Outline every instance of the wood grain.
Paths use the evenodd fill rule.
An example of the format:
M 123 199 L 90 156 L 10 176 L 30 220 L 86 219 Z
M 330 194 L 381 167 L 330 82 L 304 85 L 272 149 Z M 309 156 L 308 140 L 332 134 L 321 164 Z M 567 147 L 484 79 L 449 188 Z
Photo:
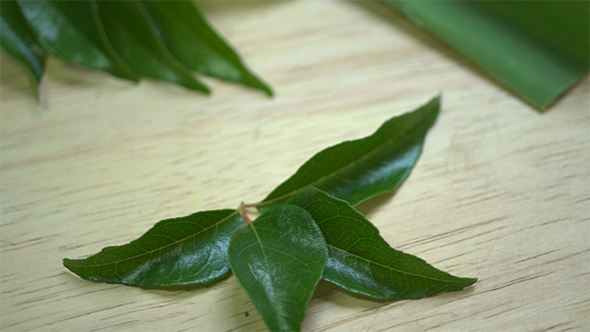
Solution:
M 397 248 L 419 256 L 454 275 L 480 278 L 477 284 L 464 291 L 411 301 L 377 302 L 343 291 L 323 281 L 311 301 L 303 331 L 586 331 L 590 329 L 590 163 L 589 81 L 587 77 L 558 101 L 549 111 L 542 115 L 501 88 L 478 69 L 380 3 L 341 1 L 287 1 L 273 2 L 230 1 L 201 3 L 209 19 L 240 51 L 247 63 L 276 89 L 273 100 L 259 92 L 212 79 L 205 79 L 215 92 L 209 97 L 159 82 L 145 81 L 137 85 L 51 59 L 41 86 L 41 103 L 37 104 L 24 71 L 3 53 L 1 61 L 1 205 L 0 328 L 4 331 L 265 331 L 263 320 L 233 277 L 201 289 L 153 290 L 83 281 L 61 266 L 62 257 L 79 258 L 138 237 L 159 220 L 202 210 L 237 207 L 241 201 L 259 201 L 316 151 L 341 141 L 369 135 L 387 118 L 411 110 L 443 90 L 443 110 L 428 137 L 424 153 L 412 175 L 395 194 L 381 196 L 358 207 L 379 227 L 386 240 Z

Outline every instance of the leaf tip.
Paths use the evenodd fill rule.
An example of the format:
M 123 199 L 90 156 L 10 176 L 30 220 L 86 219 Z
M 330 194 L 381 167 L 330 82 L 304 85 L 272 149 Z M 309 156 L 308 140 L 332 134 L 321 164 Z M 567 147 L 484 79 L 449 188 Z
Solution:
M 433 97 L 431 99 L 428 103 L 429 104 L 436 104 L 440 109 L 440 106 L 442 98 L 442 90 L 439 90 L 437 94 Z
M 72 272 L 78 274 L 74 271 L 75 267 L 73 266 L 73 262 L 74 260 L 67 258 L 63 258 L 62 263 L 64 267 L 65 267 Z
M 211 95 L 211 91 L 209 87 L 202 83 L 198 81 L 195 81 L 199 84 L 194 87 L 191 87 L 191 89 L 201 92 L 207 95 Z
M 263 85 L 262 89 L 268 96 L 272 98 L 273 96 L 274 98 L 274 92 L 269 86 L 265 85 Z
M 274 92 L 270 86 L 254 75 L 250 73 L 248 73 L 249 78 L 241 83 L 264 92 L 267 96 L 272 97 L 274 97 Z
M 465 286 L 463 287 L 468 287 L 473 285 L 474 284 L 478 281 L 478 278 L 463 278 L 465 282 Z

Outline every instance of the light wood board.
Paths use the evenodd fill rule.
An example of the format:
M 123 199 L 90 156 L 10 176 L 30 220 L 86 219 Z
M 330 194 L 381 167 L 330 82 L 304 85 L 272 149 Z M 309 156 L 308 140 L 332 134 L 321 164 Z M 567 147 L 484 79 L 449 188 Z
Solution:
M 479 69 L 381 3 L 345 1 L 284 1 L 278 2 L 220 1 L 201 3 L 209 20 L 238 50 L 251 68 L 273 86 L 277 96 L 272 99 L 257 91 L 207 77 L 214 94 L 207 96 L 163 83 L 146 80 L 137 85 L 51 59 L 41 86 L 41 103 L 37 103 L 24 71 L 2 52 L 1 67 L 1 186 L 0 329 L 11 331 L 265 331 L 265 323 L 233 276 L 204 289 L 150 290 L 80 280 L 61 265 L 62 258 L 84 258 L 106 246 L 123 244 L 140 236 L 157 221 L 202 210 L 237 207 L 241 201 L 254 202 L 260 200 L 317 151 L 341 141 L 369 135 L 387 118 L 412 110 L 442 90 L 443 106 L 439 119 L 429 133 L 423 154 L 413 173 L 395 194 L 381 196 L 358 207 L 380 228 L 384 238 L 396 248 L 418 256 L 453 275 L 480 278 L 476 285 L 466 290 L 412 301 L 378 302 L 346 292 L 327 282 L 321 282 L 309 306 L 302 330 L 306 331 L 590 331 L 590 158 L 589 83 L 587 76 L 543 115 L 503 89 Z

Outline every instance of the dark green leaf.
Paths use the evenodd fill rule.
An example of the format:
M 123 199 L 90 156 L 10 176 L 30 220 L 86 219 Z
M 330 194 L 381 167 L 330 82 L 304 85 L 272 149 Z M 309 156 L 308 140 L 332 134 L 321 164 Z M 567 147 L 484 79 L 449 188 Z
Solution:
M 157 24 L 158 29 L 164 41 L 174 56 L 175 56 L 191 69 L 210 76 L 235 81 L 264 91 L 272 96 L 272 90 L 246 69 L 238 56 L 219 36 L 210 26 L 192 1 L 188 0 L 181 1 L 143 1 L 146 7 Z
M 361 214 L 345 201 L 333 197 L 315 188 L 309 188 L 292 197 L 288 202 L 301 207 L 308 211 L 319 226 L 327 242 L 329 255 L 323 277 L 328 280 L 350 291 L 381 299 L 393 300 L 412 299 L 447 292 L 460 290 L 473 284 L 478 279 L 454 277 L 433 267 L 420 258 L 401 252 L 390 247 L 379 234 L 379 230 Z
M 261 216 L 248 227 L 238 229 L 232 237 L 229 249 L 229 258 L 233 273 L 238 279 L 240 284 L 247 292 L 271 331 L 299 331 L 309 301 L 317 284 L 321 277 L 327 258 L 326 243 L 317 225 L 306 211 L 293 205 L 283 205 L 269 211 Z
M 209 89 L 193 77 L 191 71 L 174 57 L 167 48 L 156 30 L 152 20 L 142 2 L 134 0 L 128 1 L 98 1 L 98 12 L 109 40 L 117 52 L 138 72 L 143 76 L 175 83 L 190 89 L 209 93 Z
M 45 53 L 33 34 L 26 22 L 19 7 L 15 0 L 2 0 L 0 3 L 0 43 L 5 51 L 7 52 L 25 67 L 34 85 L 37 95 L 38 93 L 38 88 L 44 69 L 44 65 Z
M 316 154 L 303 165 L 299 169 L 295 174 L 277 188 L 262 201 L 259 210 L 263 211 L 274 205 L 284 202 L 292 196 L 305 188 L 316 187 L 325 191 L 331 195 L 345 200 L 354 205 L 381 193 L 395 190 L 403 180 L 407 177 L 420 156 L 426 133 L 436 119 L 440 108 L 440 97 L 435 97 L 425 105 L 412 112 L 388 120 L 372 135 L 362 139 L 344 142 L 326 149 Z
M 589 28 L 589 1 L 407 1 L 383 0 L 399 9 L 418 24 L 429 30 L 486 69 L 496 78 L 534 106 L 542 110 L 549 106 L 552 101 L 589 71 Z
M 231 235 L 238 227 L 243 226 L 243 220 L 236 210 L 216 210 L 196 213 L 188 216 L 160 221 L 151 229 L 141 237 L 125 245 L 105 248 L 100 252 L 85 259 L 73 260 L 64 258 L 64 266 L 84 279 L 110 283 L 119 283 L 133 286 L 150 287 L 209 283 L 228 274 L 230 270 L 227 254 Z
M 134 81 L 138 80 L 137 74 L 132 71 L 112 53 L 112 48 L 104 37 L 104 32 L 96 14 L 95 9 L 90 1 L 48 1 L 18 1 L 19 5 L 29 25 L 34 32 L 39 42 L 47 52 L 55 56 L 68 61 L 108 72 L 118 77 Z

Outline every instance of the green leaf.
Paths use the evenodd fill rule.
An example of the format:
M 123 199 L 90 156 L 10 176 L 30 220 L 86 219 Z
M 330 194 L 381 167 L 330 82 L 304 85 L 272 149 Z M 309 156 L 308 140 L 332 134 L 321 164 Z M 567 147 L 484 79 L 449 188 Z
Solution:
M 44 69 L 45 52 L 39 44 L 26 22 L 19 7 L 15 0 L 2 0 L 0 3 L 0 43 L 5 51 L 24 66 L 30 77 L 38 97 L 38 88 Z
M 84 279 L 110 283 L 118 283 L 146 288 L 151 287 L 197 284 L 205 284 L 221 278 L 229 273 L 230 269 L 227 253 L 231 235 L 238 227 L 243 226 L 243 220 L 237 210 L 217 210 L 196 213 L 188 216 L 160 221 L 151 229 L 139 238 L 123 246 L 106 247 L 100 252 L 85 259 L 63 259 L 64 266 Z
M 278 187 L 261 202 L 259 210 L 264 211 L 270 207 L 284 202 L 292 196 L 305 188 L 315 187 L 325 191 L 331 195 L 345 200 L 354 205 L 381 193 L 395 190 L 408 175 L 420 156 L 426 133 L 436 119 L 440 108 L 440 97 L 435 97 L 425 105 L 412 112 L 388 120 L 372 135 L 362 139 L 344 142 L 326 149 L 318 153 L 300 167 L 296 173 Z
M 181 1 L 144 1 L 145 5 L 155 22 L 161 36 L 173 55 L 190 68 L 196 71 L 210 76 L 233 81 L 261 90 L 272 96 L 272 90 L 258 78 L 248 71 L 238 56 L 208 24 L 194 3 L 189 0 Z
M 347 290 L 380 299 L 394 300 L 413 299 L 440 293 L 460 290 L 473 284 L 478 279 L 454 277 L 433 267 L 420 258 L 401 252 L 390 247 L 379 234 L 378 229 L 361 214 L 345 201 L 333 197 L 315 188 L 309 188 L 292 197 L 287 203 L 302 207 L 309 213 L 319 226 L 327 243 L 329 255 L 323 277 Z
M 194 78 L 190 70 L 174 57 L 166 47 L 158 33 L 150 16 L 142 2 L 133 0 L 127 1 L 98 1 L 98 12 L 109 40 L 117 52 L 141 75 L 155 79 L 175 83 L 193 90 L 209 93 L 209 89 L 205 85 Z
M 61 59 L 108 72 L 118 77 L 134 81 L 138 81 L 138 75 L 131 70 L 113 53 L 112 48 L 104 37 L 104 32 L 93 7 L 90 1 L 20 1 L 18 3 L 26 20 L 36 36 L 39 42 L 47 52 Z
M 229 249 L 229 257 L 232 270 L 241 285 L 247 292 L 271 331 L 299 331 L 309 301 L 317 284 L 321 277 L 327 258 L 326 244 L 318 226 L 306 211 L 293 205 L 282 205 L 263 214 L 248 227 L 238 229 L 232 237 Z
M 549 106 L 553 100 L 587 73 L 589 69 L 589 1 L 407 1 L 383 0 L 400 10 L 419 25 L 427 29 L 489 71 L 491 75 L 511 89 L 522 98 L 538 109 L 542 110 Z

